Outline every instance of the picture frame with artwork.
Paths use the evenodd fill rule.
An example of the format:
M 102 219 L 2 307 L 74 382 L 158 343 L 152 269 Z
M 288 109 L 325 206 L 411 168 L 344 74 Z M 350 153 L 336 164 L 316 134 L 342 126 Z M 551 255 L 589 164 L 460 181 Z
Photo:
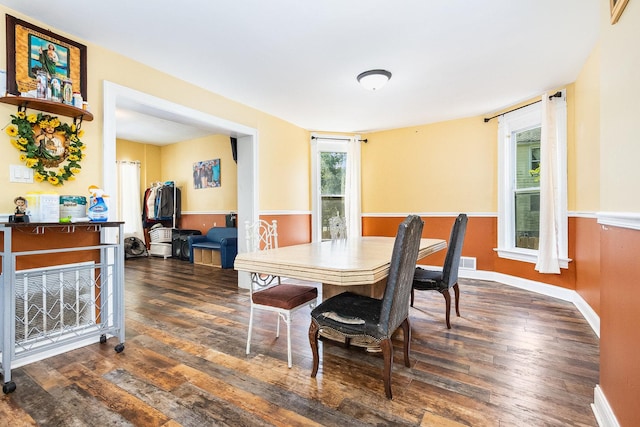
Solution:
M 199 161 L 194 163 L 192 168 L 193 176 L 193 183 L 194 189 L 217 188 L 221 186 L 220 159 L 211 159 L 213 160 Z
M 38 83 L 38 74 L 46 73 L 50 79 L 57 78 L 63 81 L 71 81 L 73 92 L 80 92 L 84 100 L 87 100 L 87 49 L 84 45 L 7 14 L 6 19 L 6 51 L 7 81 L 6 90 L 8 94 L 17 95 L 37 91 Z
M 610 0 L 611 22 L 612 25 L 616 23 L 620 18 L 629 0 Z

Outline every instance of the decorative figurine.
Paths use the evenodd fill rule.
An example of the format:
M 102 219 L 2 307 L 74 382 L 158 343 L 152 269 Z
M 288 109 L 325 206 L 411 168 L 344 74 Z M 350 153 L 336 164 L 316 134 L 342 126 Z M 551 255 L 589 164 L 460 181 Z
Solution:
M 9 217 L 9 222 L 14 223 L 22 222 L 27 223 L 29 222 L 28 209 L 27 211 L 28 205 L 27 201 L 23 196 L 19 196 L 14 199 L 14 203 L 16 206 L 15 210 L 15 214 Z

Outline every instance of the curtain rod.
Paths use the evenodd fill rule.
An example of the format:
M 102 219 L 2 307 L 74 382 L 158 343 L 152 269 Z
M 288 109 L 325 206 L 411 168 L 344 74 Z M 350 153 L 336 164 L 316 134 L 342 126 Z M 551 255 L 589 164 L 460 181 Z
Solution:
M 127 164 L 133 164 L 140 165 L 140 161 L 135 160 L 137 161 L 121 160 L 116 160 L 117 165 L 118 164 L 122 163 Z
M 322 137 L 312 136 L 311 139 L 323 139 L 332 140 L 347 141 L 350 139 L 348 138 L 340 138 Z M 366 139 L 360 139 L 359 141 L 366 143 L 369 141 Z
M 540 100 L 538 101 L 532 102 L 530 103 L 514 109 L 504 112 L 489 118 L 485 118 L 483 119 L 485 123 L 486 123 L 493 119 L 508 113 L 513 112 L 537 103 L 541 102 Z M 554 94 L 549 96 L 550 100 L 555 97 L 562 97 L 562 93 L 563 92 L 559 91 Z

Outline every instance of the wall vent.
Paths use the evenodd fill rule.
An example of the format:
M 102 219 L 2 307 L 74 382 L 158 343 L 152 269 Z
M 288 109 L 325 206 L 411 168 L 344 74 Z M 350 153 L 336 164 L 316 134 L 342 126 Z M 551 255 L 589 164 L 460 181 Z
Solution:
M 462 256 L 460 260 L 460 264 L 459 267 L 463 269 L 472 270 L 476 270 L 476 258 L 474 257 L 466 257 Z

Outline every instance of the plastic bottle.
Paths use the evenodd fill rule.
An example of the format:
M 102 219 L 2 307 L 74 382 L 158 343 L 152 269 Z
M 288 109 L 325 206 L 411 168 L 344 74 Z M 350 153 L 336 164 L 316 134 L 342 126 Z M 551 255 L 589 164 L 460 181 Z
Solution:
M 88 216 L 90 221 L 97 222 L 103 222 L 108 221 L 108 206 L 105 200 L 105 195 L 103 190 L 95 186 L 89 186 L 90 197 L 90 201 L 88 211 Z

